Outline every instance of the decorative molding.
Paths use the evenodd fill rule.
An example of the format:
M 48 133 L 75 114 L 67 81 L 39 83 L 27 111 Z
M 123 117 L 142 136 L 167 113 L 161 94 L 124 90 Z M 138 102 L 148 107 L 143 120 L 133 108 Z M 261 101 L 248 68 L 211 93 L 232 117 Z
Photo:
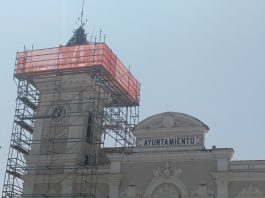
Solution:
M 173 115 L 168 114 L 161 117 L 159 117 L 153 120 L 152 121 L 149 125 L 146 125 L 146 128 L 151 128 L 149 129 L 158 128 L 167 128 L 182 127 L 193 126 L 197 126 L 194 123 L 190 122 L 189 121 L 185 119 L 181 119 L 175 120 Z
M 141 152 L 135 153 L 137 152 L 127 155 L 125 155 L 121 153 L 111 153 L 107 154 L 108 157 L 110 161 L 119 161 L 123 163 L 138 163 L 139 161 L 146 162 L 158 162 L 173 161 L 171 160 L 178 161 L 203 161 L 219 159 L 228 158 L 232 157 L 233 153 L 233 149 L 224 149 L 206 150 L 202 151 L 201 149 L 195 150 L 189 150 L 174 152 L 167 151 L 161 152 L 161 148 L 157 148 L 156 152 Z
M 249 184 L 248 186 L 242 188 L 242 189 L 236 197 L 237 198 L 263 198 L 265 197 L 264 195 L 257 187 L 253 186 L 251 185 L 253 184 Z
M 174 176 L 179 178 L 182 172 L 182 170 L 178 168 L 175 167 L 173 168 L 170 167 L 168 162 L 166 162 L 166 164 L 164 168 L 161 168 L 159 167 L 153 171 L 153 176 L 157 178 L 158 177 L 164 177 L 166 178 L 170 176 Z
M 156 198 L 167 197 L 167 195 L 171 195 L 172 197 L 172 195 L 176 197 L 179 197 L 179 193 L 176 186 L 170 183 L 165 183 L 160 185 L 153 191 L 152 196 L 152 197 Z
M 186 187 L 182 181 L 180 177 L 181 173 L 182 173 L 181 169 L 174 167 L 173 168 L 169 166 L 169 163 L 167 162 L 164 168 L 158 168 L 153 171 L 153 178 L 146 188 L 144 195 L 144 197 L 151 197 L 153 193 L 157 191 L 159 189 L 163 190 L 164 188 L 168 188 L 172 190 L 172 186 L 178 190 L 178 192 L 180 192 L 182 196 L 186 196 L 188 195 L 188 191 Z
M 219 181 L 228 181 L 226 182 L 233 181 L 265 181 L 265 172 L 257 171 L 256 172 L 250 171 L 242 171 L 238 172 L 234 171 L 231 171 L 227 172 L 216 172 L 212 173 L 212 176 Z
M 137 188 L 135 182 L 130 182 L 125 190 L 120 194 L 120 198 L 141 198 L 143 193 Z
M 229 164 L 229 166 L 230 170 L 235 171 L 240 171 L 244 170 L 245 172 L 245 170 L 250 171 L 265 171 L 265 160 L 244 160 L 242 161 L 231 161 Z
M 206 129 L 207 130 L 209 129 L 208 126 L 207 126 L 199 120 L 193 117 L 186 114 L 173 112 L 167 112 L 159 114 L 150 117 L 141 122 L 137 127 L 136 130 L 154 129 L 163 128 L 169 128 L 188 127 L 202 127 Z
M 193 191 L 191 193 L 192 196 L 198 197 L 213 196 L 215 195 L 214 191 L 209 188 L 207 184 L 205 184 L 207 183 L 203 181 L 201 182 L 200 182 L 199 186 Z

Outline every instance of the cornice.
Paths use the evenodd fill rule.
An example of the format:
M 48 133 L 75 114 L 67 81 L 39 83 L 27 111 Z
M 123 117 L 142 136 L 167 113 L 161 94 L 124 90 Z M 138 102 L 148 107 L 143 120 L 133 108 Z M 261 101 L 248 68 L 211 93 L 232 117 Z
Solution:
M 251 171 L 247 172 L 234 172 L 228 171 L 230 172 L 213 172 L 212 175 L 216 180 L 227 181 L 265 181 L 265 171 L 263 172 L 258 171 L 256 172 Z
M 165 160 L 170 161 L 200 161 L 211 160 L 224 159 L 228 159 L 230 160 L 233 154 L 233 149 L 217 149 L 215 150 L 204 150 L 206 151 L 200 150 L 193 151 L 186 150 L 188 151 L 168 152 L 143 152 L 139 153 L 125 154 L 117 153 L 107 154 L 108 157 L 111 162 L 115 161 L 119 161 L 123 163 L 130 162 L 130 163 L 147 162 L 164 162 Z
M 78 160 L 79 155 L 74 153 L 73 154 L 67 153 L 69 154 L 65 154 L 61 155 L 62 154 L 54 155 L 41 155 L 35 154 L 37 155 L 31 154 L 32 155 L 25 156 L 27 163 L 31 165 L 38 164 L 45 164 L 50 163 L 50 160 L 53 160 L 56 165 L 56 160 L 58 157 L 58 163 L 69 163 L 76 162 L 77 158 Z
M 49 181 L 48 179 L 44 179 L 50 177 L 52 178 L 52 182 L 57 183 L 62 181 L 65 180 L 65 173 L 61 173 L 63 174 L 54 174 L 50 175 L 44 174 L 43 175 L 41 174 L 35 175 L 37 174 L 29 174 L 22 176 L 24 181 L 32 181 L 35 183 L 43 183 L 43 181 Z M 106 183 L 106 180 L 110 178 L 116 179 L 121 178 L 121 175 L 119 174 L 110 174 L 110 168 L 108 167 L 104 167 L 98 166 L 97 173 L 97 182 L 100 183 Z M 79 171 L 73 171 L 70 173 L 68 173 L 67 180 L 80 181 L 81 181 L 82 173 L 81 169 L 77 170 Z

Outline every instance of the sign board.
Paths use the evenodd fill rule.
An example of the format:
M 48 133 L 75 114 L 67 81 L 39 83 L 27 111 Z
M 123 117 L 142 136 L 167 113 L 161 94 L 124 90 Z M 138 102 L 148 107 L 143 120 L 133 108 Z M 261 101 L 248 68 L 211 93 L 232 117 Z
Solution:
M 189 136 L 182 136 L 164 137 L 149 137 L 143 138 L 145 137 L 137 138 L 137 139 L 136 143 L 137 147 L 160 147 L 178 147 L 197 146 L 201 146 L 203 143 L 203 136 L 201 135 L 191 135 Z

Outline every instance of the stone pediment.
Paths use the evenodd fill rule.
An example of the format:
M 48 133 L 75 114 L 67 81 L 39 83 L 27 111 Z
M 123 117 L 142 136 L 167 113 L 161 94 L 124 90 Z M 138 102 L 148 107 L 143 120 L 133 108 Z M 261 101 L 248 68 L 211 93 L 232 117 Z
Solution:
M 192 149 L 202 149 L 204 146 L 204 136 L 209 130 L 208 126 L 199 120 L 193 117 L 186 114 L 181 113 L 169 112 L 158 114 L 150 117 L 142 121 L 135 129 L 136 142 L 136 146 L 135 151 L 150 151 L 179 150 L 183 149 L 187 150 Z
M 140 122 L 136 128 L 136 131 L 143 130 L 165 129 L 182 128 L 194 127 L 198 127 L 203 129 L 207 132 L 209 130 L 208 126 L 196 118 L 189 115 L 182 113 L 170 112 L 166 112 L 164 113 L 158 114 L 150 117 Z

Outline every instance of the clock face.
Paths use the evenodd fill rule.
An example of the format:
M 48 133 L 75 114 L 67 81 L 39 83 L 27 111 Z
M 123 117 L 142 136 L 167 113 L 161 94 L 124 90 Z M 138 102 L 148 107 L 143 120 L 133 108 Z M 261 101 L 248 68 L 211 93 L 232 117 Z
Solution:
M 59 105 L 55 107 L 52 112 L 52 121 L 58 123 L 64 121 L 66 117 L 66 110 L 64 106 L 60 105 Z

